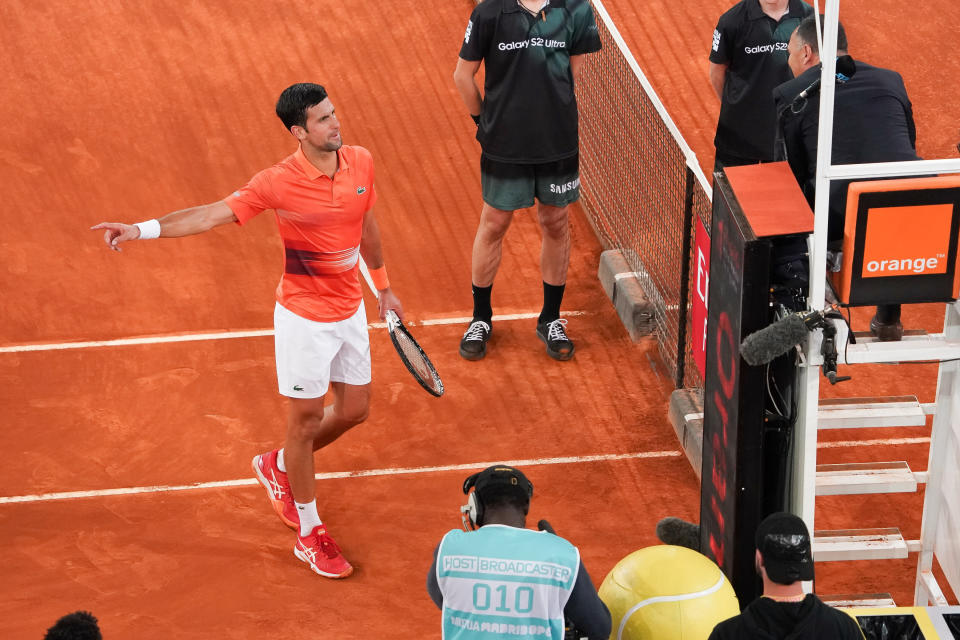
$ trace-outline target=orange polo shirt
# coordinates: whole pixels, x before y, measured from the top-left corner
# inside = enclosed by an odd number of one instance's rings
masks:
[[[348,318],[356,312],[363,296],[357,274],[359,250],[364,216],[376,202],[373,161],[369,152],[360,146],[343,146],[337,151],[339,166],[332,179],[311,164],[300,149],[277,164],[256,174],[246,185],[224,199],[242,225],[266,209],[274,209],[285,251],[285,266],[277,291],[277,302],[292,312],[313,321],[332,322]]]

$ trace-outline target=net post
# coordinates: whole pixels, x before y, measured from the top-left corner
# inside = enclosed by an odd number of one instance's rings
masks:
[[[689,285],[691,254],[691,246],[693,242],[693,208],[695,175],[691,168],[687,165],[685,171],[685,193],[683,210],[682,235],[683,239],[679,288],[677,353],[676,362],[675,388],[679,389],[684,386],[685,372],[685,362],[687,335],[687,312],[689,301]]]

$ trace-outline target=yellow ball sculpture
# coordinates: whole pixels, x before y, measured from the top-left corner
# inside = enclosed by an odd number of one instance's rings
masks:
[[[706,640],[716,624],[739,613],[740,609],[734,590],[718,566],[705,556],[688,548],[669,545],[660,545],[640,549],[623,558],[607,575],[599,590],[599,595],[610,610],[613,622],[610,640]]]

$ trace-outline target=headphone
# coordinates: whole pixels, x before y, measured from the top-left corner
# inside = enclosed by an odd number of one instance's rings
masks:
[[[467,496],[467,503],[460,508],[463,527],[465,531],[474,530],[483,525],[485,508],[480,492],[488,487],[498,485],[513,485],[519,487],[525,494],[529,502],[533,494],[533,485],[518,469],[504,465],[494,465],[480,472],[472,474],[465,479],[463,485],[463,491]]]

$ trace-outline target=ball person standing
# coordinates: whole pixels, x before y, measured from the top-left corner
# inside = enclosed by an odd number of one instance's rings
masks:
[[[481,177],[483,204],[472,251],[473,318],[461,341],[459,354],[470,361],[484,358],[492,329],[491,289],[501,260],[502,243],[515,211],[539,203],[537,213],[542,235],[540,263],[543,285],[543,303],[536,330],[551,358],[569,360],[575,349],[565,330],[566,319],[560,319],[560,308],[565,287],[571,242],[568,221],[568,205],[579,198],[578,115],[574,84],[585,55],[602,48],[593,13],[588,0],[485,0],[474,9],[467,27],[454,74],[455,85],[477,126],[477,138],[481,146]],[[486,67],[483,95],[474,80],[482,61]]]

